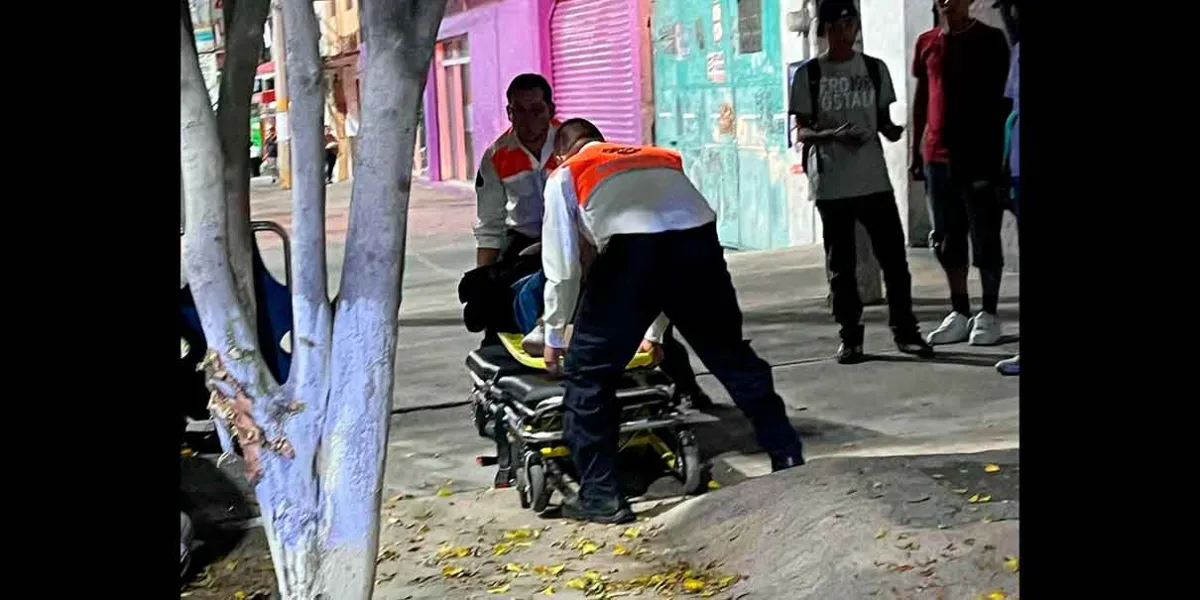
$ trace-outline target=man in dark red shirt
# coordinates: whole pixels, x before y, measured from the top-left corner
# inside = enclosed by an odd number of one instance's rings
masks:
[[[1003,32],[969,17],[970,0],[934,0],[940,24],[918,37],[914,54],[913,74],[917,81],[912,120],[914,142],[912,172],[915,180],[926,180],[933,231],[930,238],[948,280],[953,310],[928,337],[931,346],[969,341],[973,346],[998,344],[1003,333],[997,313],[1003,258],[1000,234],[1003,207],[996,196],[1004,147],[1004,124],[1011,110],[1011,102],[1004,95],[1009,63],[1009,47]],[[983,309],[972,318],[967,285],[969,238],[975,267],[979,269],[983,291]]]

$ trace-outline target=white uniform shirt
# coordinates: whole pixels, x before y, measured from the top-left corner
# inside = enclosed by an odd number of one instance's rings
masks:
[[[579,241],[580,233],[602,253],[612,235],[664,232],[696,228],[715,221],[716,216],[708,203],[683,172],[678,154],[664,149],[591,142],[554,172],[546,183],[544,220],[542,228],[542,259],[546,282],[544,294],[546,345],[557,348],[565,348],[565,328],[574,315],[582,276]],[[665,316],[660,314],[646,335],[647,340],[660,341],[667,324]]]

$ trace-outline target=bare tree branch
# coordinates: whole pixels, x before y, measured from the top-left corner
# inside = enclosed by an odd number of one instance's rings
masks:
[[[217,116],[218,127],[225,164],[223,172],[228,220],[230,262],[240,300],[252,322],[256,319],[257,309],[255,300],[252,261],[252,233],[250,227],[250,131],[250,103],[258,60],[262,53],[264,26],[270,5],[269,0],[225,0],[222,13],[226,24],[225,60],[220,81]],[[264,340],[263,343],[277,343],[279,340]]]

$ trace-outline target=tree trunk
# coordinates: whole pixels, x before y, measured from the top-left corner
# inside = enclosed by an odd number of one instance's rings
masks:
[[[268,0],[225,0],[223,7],[224,21],[226,25],[226,58],[222,69],[217,114],[218,131],[225,163],[223,174],[228,214],[230,261],[240,299],[253,323],[257,314],[254,291],[252,255],[252,233],[250,229],[250,173],[249,140],[250,103],[256,71],[264,43],[264,26],[270,4]]]
[[[262,361],[249,307],[255,298],[242,292],[230,258],[236,230],[249,222],[248,210],[234,209],[243,199],[233,189],[249,175],[231,176],[230,159],[246,144],[228,137],[247,136],[231,111],[221,136],[204,86],[186,15],[181,24],[181,173],[186,215],[185,266],[210,350],[205,362],[213,395],[210,405],[226,442],[231,431],[242,448],[248,473],[255,487],[283,599],[365,600],[373,593],[381,489],[393,385],[396,336],[417,110],[445,0],[369,0],[361,11],[369,59],[364,84],[361,154],[356,170],[341,297],[334,316],[327,290],[324,215],[322,68],[318,50],[318,25],[310,1],[288,0],[284,3],[292,141],[294,151],[292,297],[295,318],[293,370],[284,386],[277,385]],[[240,106],[241,90],[223,82],[222,95],[230,107]],[[238,0],[237,17],[253,0]]]
[[[394,365],[413,154],[419,104],[446,0],[370,0],[362,5],[361,18],[366,53],[361,124],[342,279],[334,322],[331,399],[324,429],[324,473],[321,492],[327,503],[322,526],[325,533],[322,578],[329,598],[368,598],[373,588],[383,474],[394,381]]]

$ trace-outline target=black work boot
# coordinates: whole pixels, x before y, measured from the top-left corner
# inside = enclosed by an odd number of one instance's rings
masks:
[[[604,524],[621,524],[636,521],[636,515],[624,500],[616,500],[604,506],[597,502],[591,506],[587,506],[577,494],[564,500],[561,505],[561,513],[563,517],[571,520]]]
[[[865,361],[865,357],[862,342],[853,342],[843,341],[839,346],[835,357],[839,364],[857,364]]]
[[[920,334],[918,330],[913,330],[894,334],[894,340],[899,351],[906,354],[915,355],[922,358],[932,358],[934,355],[934,350]]]
[[[776,456],[771,456],[771,466],[772,472],[776,472],[795,467],[804,465],[805,461],[801,455],[797,454],[796,455]]]

